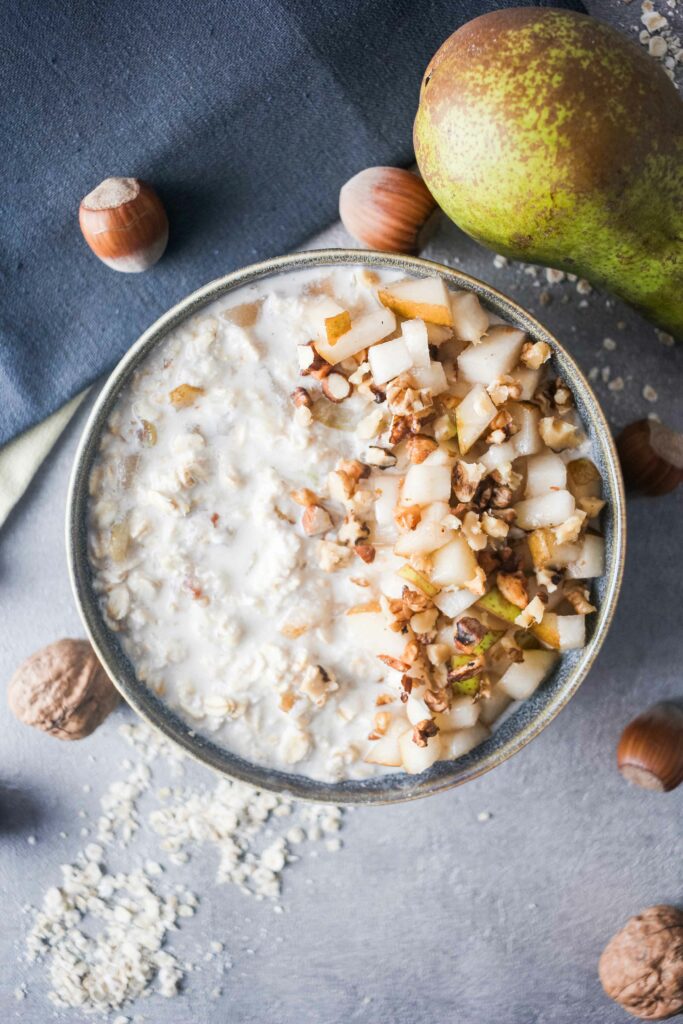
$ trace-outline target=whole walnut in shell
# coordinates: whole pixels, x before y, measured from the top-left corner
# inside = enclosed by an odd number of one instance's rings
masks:
[[[90,644],[86,640],[62,639],[42,649],[24,661],[10,681],[8,696],[9,706],[19,720],[63,740],[76,740],[86,737],[94,731],[117,705],[119,696],[97,658]]]
[[[610,941],[603,952],[599,962],[599,976],[605,992],[631,1014],[644,1019],[660,1020],[671,1016],[683,1010],[683,911],[671,906],[656,905],[629,919],[626,924]]]

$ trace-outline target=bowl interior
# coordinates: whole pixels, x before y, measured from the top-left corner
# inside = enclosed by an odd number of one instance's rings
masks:
[[[78,607],[95,650],[114,683],[137,712],[193,756],[220,772],[268,789],[314,800],[353,803],[386,803],[422,797],[468,781],[501,763],[537,735],[573,696],[588,671],[602,643],[613,614],[621,580],[625,540],[623,486],[612,437],[595,395],[571,358],[547,330],[516,303],[489,286],[457,270],[422,259],[363,251],[335,249],[294,254],[251,266],[206,285],[173,308],[144,333],[114,370],[97,400],[84,431],[73,468],[67,511],[67,547],[72,583]],[[553,350],[553,365],[571,386],[578,410],[593,445],[594,459],[602,475],[607,506],[603,514],[606,545],[606,572],[593,583],[597,613],[591,617],[587,647],[564,655],[550,678],[498,726],[489,739],[465,756],[454,761],[438,762],[422,776],[388,773],[370,779],[328,783],[248,762],[194,731],[138,679],[115,634],[105,624],[93,586],[87,551],[87,520],[88,480],[102,431],[121,391],[126,387],[137,365],[181,322],[223,295],[261,278],[303,269],[343,265],[396,269],[417,277],[438,274],[451,286],[473,290],[488,309],[526,331],[532,339],[546,341]]]

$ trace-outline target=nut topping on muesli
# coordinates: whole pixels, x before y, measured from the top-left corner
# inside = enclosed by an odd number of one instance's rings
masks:
[[[391,769],[424,772],[436,759],[459,756],[489,735],[491,696],[533,692],[560,652],[584,645],[586,617],[594,612],[589,583],[604,570],[604,542],[593,530],[605,503],[569,387],[550,370],[551,347],[491,318],[472,292],[451,293],[440,277],[413,280],[382,271],[374,281],[353,267],[328,272],[324,286],[281,291],[272,279],[249,286],[250,317],[196,316],[138,368],[132,388],[112,414],[90,482],[93,578],[110,628],[118,632],[141,680],[236,748],[238,753],[330,779]]]

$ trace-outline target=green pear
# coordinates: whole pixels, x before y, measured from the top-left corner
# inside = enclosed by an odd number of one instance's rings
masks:
[[[683,103],[669,78],[650,56],[610,27],[584,15],[559,9],[513,8],[483,15],[464,25],[441,46],[425,72],[414,129],[417,162],[425,182],[445,213],[473,238],[504,255],[573,272],[615,292],[667,330],[683,337]]]

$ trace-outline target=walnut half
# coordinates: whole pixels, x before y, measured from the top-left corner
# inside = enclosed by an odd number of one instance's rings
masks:
[[[10,708],[20,721],[65,740],[76,740],[88,736],[100,725],[118,703],[119,695],[98,660],[90,644],[86,640],[62,639],[42,649],[24,661],[10,681],[8,699]]]

